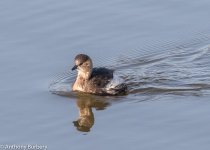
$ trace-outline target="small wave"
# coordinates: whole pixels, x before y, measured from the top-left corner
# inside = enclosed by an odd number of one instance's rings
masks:
[[[129,59],[123,58],[116,61],[113,66],[108,67],[115,70],[114,77],[115,80],[108,85],[109,88],[124,81],[128,86],[130,94],[159,94],[163,93],[172,94],[184,94],[201,95],[203,90],[210,90],[210,66],[209,68],[210,60],[209,61],[210,53],[210,45],[200,47],[185,47],[179,48],[175,51],[157,54],[153,54],[143,57]],[[76,77],[76,74],[69,71],[63,73],[54,77],[49,87],[50,91],[53,93],[61,95],[74,95],[71,91],[71,86]]]
[[[70,93],[71,96],[70,90],[71,92],[71,83],[73,82],[75,77],[76,77],[75,73],[69,71],[70,69],[67,70],[67,71],[56,75],[52,77],[52,81],[51,79],[49,86],[49,91],[54,94],[63,95],[67,95],[68,97]]]
[[[210,80],[209,76],[210,72],[209,63],[210,65],[210,60],[208,59],[210,56],[210,50],[209,45],[203,47],[199,48],[186,47],[181,49],[177,49],[175,52],[171,52],[148,56],[143,58],[136,59],[119,60],[124,64],[120,67],[117,67],[120,71],[127,84],[128,84],[130,89],[130,93],[136,94],[137,93],[162,93],[175,94],[180,93],[184,94],[185,93],[189,94],[190,93],[194,95],[196,91],[199,96],[202,90],[209,90],[209,86]]]

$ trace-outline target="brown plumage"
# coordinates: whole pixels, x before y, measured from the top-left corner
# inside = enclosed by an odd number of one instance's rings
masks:
[[[78,72],[76,80],[73,85],[72,89],[73,91],[77,91],[94,94],[101,95],[116,95],[125,94],[127,90],[127,86],[124,84],[117,85],[116,88],[109,89],[107,90],[106,86],[108,85],[113,78],[113,70],[105,68],[93,68],[93,64],[91,58],[88,56],[84,54],[80,54],[75,57],[75,66],[71,69],[73,70],[77,69]]]

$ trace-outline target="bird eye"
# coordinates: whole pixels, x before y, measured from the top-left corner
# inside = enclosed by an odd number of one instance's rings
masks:
[[[80,66],[84,63],[81,63],[77,66]]]

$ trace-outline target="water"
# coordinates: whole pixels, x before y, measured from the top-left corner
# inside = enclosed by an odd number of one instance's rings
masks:
[[[50,149],[95,149],[99,147],[103,149],[175,149],[198,149],[207,150],[210,146],[210,124],[209,110],[210,104],[209,98],[210,92],[210,32],[209,8],[210,2],[206,0],[197,1],[193,0],[162,1],[136,1],[120,0],[104,1],[88,0],[82,1],[52,0],[40,1],[42,0],[30,1],[25,0],[17,1],[0,1],[0,62],[1,66],[0,75],[1,94],[0,107],[0,145],[2,150],[5,145],[37,145],[45,145]],[[129,95],[116,97],[101,97],[90,95],[71,93],[71,86],[76,74],[70,70],[73,65],[73,58],[79,53],[85,53],[91,56],[94,62],[94,66],[104,66],[115,69],[115,73],[126,81],[129,87]],[[78,127],[79,123],[86,126]]]

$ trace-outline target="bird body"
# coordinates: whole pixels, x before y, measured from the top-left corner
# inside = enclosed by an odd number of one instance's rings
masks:
[[[126,94],[127,90],[127,85],[123,83],[111,88],[108,88],[109,82],[110,84],[113,79],[113,70],[105,68],[93,68],[93,64],[92,61],[89,56],[88,56],[84,54],[80,54],[75,57],[75,66],[71,69],[73,70],[77,69],[77,71],[78,71],[76,80],[73,85],[72,89],[73,91],[77,91],[94,94],[99,95],[119,95]]]

